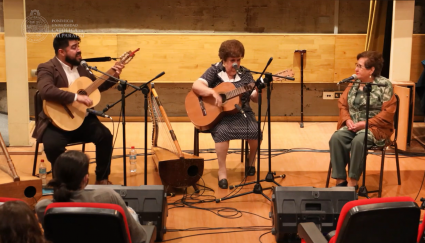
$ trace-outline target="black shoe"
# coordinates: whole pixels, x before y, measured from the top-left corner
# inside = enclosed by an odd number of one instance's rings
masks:
[[[218,184],[221,189],[227,189],[228,187],[228,183],[227,179],[223,179],[219,181]]]
[[[254,176],[256,171],[255,166],[247,166],[249,167],[245,167],[245,175],[248,176]]]
[[[346,181],[342,182],[336,185],[336,187],[345,187],[349,184],[347,183],[349,182]]]

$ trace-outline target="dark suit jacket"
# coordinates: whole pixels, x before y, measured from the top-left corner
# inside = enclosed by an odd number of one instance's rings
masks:
[[[37,69],[37,87],[42,100],[54,101],[55,102],[69,104],[74,102],[75,94],[67,91],[63,91],[58,88],[68,87],[68,80],[66,74],[59,61],[55,57],[45,63],[40,64]],[[35,128],[32,136],[38,140],[41,141],[44,131],[50,122],[50,118],[47,117],[42,109],[41,110],[40,114],[35,114],[38,115],[38,121]],[[88,77],[92,80],[96,80],[96,77],[88,72],[84,67],[78,65],[77,69],[80,75]],[[108,79],[110,80],[105,82],[99,87],[99,91],[104,91],[108,89],[115,84],[108,81],[115,81],[112,79]]]

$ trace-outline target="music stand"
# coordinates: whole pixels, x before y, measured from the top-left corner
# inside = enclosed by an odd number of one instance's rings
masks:
[[[255,87],[257,87],[258,95],[258,112],[259,118],[257,122],[258,126],[258,134],[257,141],[258,139],[257,156],[257,180],[252,182],[237,185],[231,188],[254,184],[254,189],[251,191],[222,198],[216,199],[216,203],[229,199],[237,197],[254,193],[257,194],[261,194],[270,201],[272,200],[263,193],[263,189],[260,183],[265,181],[274,183],[278,186],[281,186],[273,179],[278,178],[285,178],[284,174],[280,176],[275,176],[276,173],[271,172],[271,134],[270,111],[270,96],[271,92],[270,88],[270,84],[273,80],[273,76],[276,77],[283,78],[291,80],[295,80],[294,78],[275,75],[268,73],[265,74],[265,79],[263,80],[261,78],[267,68],[273,59],[274,58],[270,58],[263,72],[259,72],[253,71],[247,69],[245,70],[256,74],[260,74],[260,77],[257,79]],[[269,170],[267,174],[265,179],[260,180],[260,162],[261,140],[261,117],[262,95],[262,89],[265,88],[265,83],[267,84],[268,90],[267,96],[269,109],[268,116],[268,141],[269,145],[268,150],[269,158]],[[271,189],[270,187],[265,189]]]

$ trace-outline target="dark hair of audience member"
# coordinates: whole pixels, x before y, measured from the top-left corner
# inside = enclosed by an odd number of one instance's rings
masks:
[[[44,238],[39,224],[36,218],[34,213],[26,203],[18,200],[19,201],[9,201],[0,206],[0,243],[42,243],[46,242]]]
[[[48,185],[54,188],[53,198],[55,202],[69,202],[73,191],[76,191],[80,189],[82,181],[88,173],[89,163],[89,159],[86,154],[78,151],[67,151],[58,157],[54,164],[54,172],[53,170],[54,178],[49,181]]]

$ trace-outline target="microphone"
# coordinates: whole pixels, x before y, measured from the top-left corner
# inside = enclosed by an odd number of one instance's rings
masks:
[[[340,83],[345,83],[357,78],[357,76],[358,75],[354,74],[353,75],[349,77],[344,79],[337,83],[337,85],[342,84]]]
[[[238,104],[235,104],[235,108],[241,113],[243,114],[245,118],[247,118],[244,111],[242,109]]]
[[[85,60],[82,60],[80,63],[80,65],[84,67],[90,74],[93,74],[91,71],[89,66]]]
[[[91,58],[83,59],[84,61],[89,62],[105,62],[110,61],[113,59],[110,57],[97,57],[95,58]]]
[[[240,76],[242,73],[242,68],[240,67],[238,67],[237,63],[233,63],[232,66]]]
[[[90,68],[85,60],[82,60],[80,63],[80,65],[84,67],[87,71],[90,71]]]
[[[91,114],[95,114],[94,115],[106,118],[110,118],[110,116],[103,113],[104,112],[94,110],[94,109],[87,108],[87,112]]]

